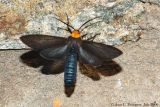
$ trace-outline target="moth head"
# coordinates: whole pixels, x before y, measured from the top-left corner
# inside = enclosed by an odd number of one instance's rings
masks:
[[[100,18],[100,16],[98,17],[93,18],[88,20],[81,25],[78,29],[76,29],[71,25],[70,24],[69,18],[67,14],[66,13],[67,18],[67,22],[65,22],[55,17],[54,18],[66,25],[68,26],[65,28],[58,27],[59,29],[64,30],[70,33],[71,35],[71,37],[76,38],[80,38],[83,30],[88,27],[92,25],[93,24],[95,23],[92,23],[88,25],[87,24],[95,19]],[[98,22],[100,22],[99,20]],[[83,38],[83,35],[82,36]]]
[[[71,32],[71,37],[76,38],[80,38],[80,36],[81,36],[79,31],[77,30],[75,30]]]

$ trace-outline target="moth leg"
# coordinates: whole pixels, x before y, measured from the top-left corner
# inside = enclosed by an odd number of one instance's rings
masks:
[[[99,33],[95,34],[95,35],[88,38],[85,40],[92,41],[99,35],[101,34]],[[89,34],[85,34],[80,37],[83,39]]]
[[[87,75],[85,76],[92,78],[90,79],[97,81],[95,80],[100,80],[100,76],[97,71],[96,68],[92,67],[91,65],[87,65],[85,64],[79,63],[80,70],[82,74]]]
[[[80,37],[83,39],[89,34],[84,34]]]
[[[96,35],[89,37],[91,38],[87,38],[88,41],[92,41],[99,35],[101,34],[99,33],[94,34]]]
[[[59,27],[57,27],[58,32],[59,30],[63,30],[68,31],[67,29]]]

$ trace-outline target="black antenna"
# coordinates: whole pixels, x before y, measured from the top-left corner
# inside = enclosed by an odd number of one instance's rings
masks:
[[[61,22],[69,27],[73,28],[75,31],[75,28],[65,22],[64,22],[61,20],[55,17],[52,18],[54,18]]]
[[[88,28],[88,27],[100,22],[101,22],[103,21],[98,21],[94,23],[92,23],[82,28],[80,31],[81,33],[84,29]]]
[[[64,30],[69,32],[68,29],[63,28],[59,27],[56,28],[59,30]]]
[[[101,16],[90,19],[81,25],[78,30],[80,30],[84,25],[93,20],[100,17]]]
[[[69,23],[69,18],[67,14],[68,13],[65,13],[67,18],[67,28],[70,33],[72,33],[72,32],[68,25],[69,25],[70,21]],[[74,27],[73,29],[75,30]]]

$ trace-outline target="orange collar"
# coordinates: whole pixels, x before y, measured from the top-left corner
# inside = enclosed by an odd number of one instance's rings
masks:
[[[71,37],[76,38],[80,38],[80,32],[78,30],[74,30],[71,34]]]

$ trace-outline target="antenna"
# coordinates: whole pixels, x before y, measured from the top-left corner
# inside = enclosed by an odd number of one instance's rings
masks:
[[[81,33],[85,28],[89,28],[88,27],[100,22],[101,22],[103,21],[98,21],[94,23],[92,23],[82,28],[80,31]]]
[[[69,23],[69,18],[67,14],[68,13],[65,13],[67,18],[67,28],[70,33],[72,33],[72,32],[68,25],[69,25],[70,21]],[[74,27],[73,29],[75,30]]]
[[[61,20],[55,17],[52,17],[66,25],[68,26],[66,27],[70,27],[75,30],[75,28],[65,22],[64,22]]]
[[[97,17],[90,19],[81,25],[78,30],[79,30],[85,25],[91,21],[100,17],[99,15],[98,17]]]

